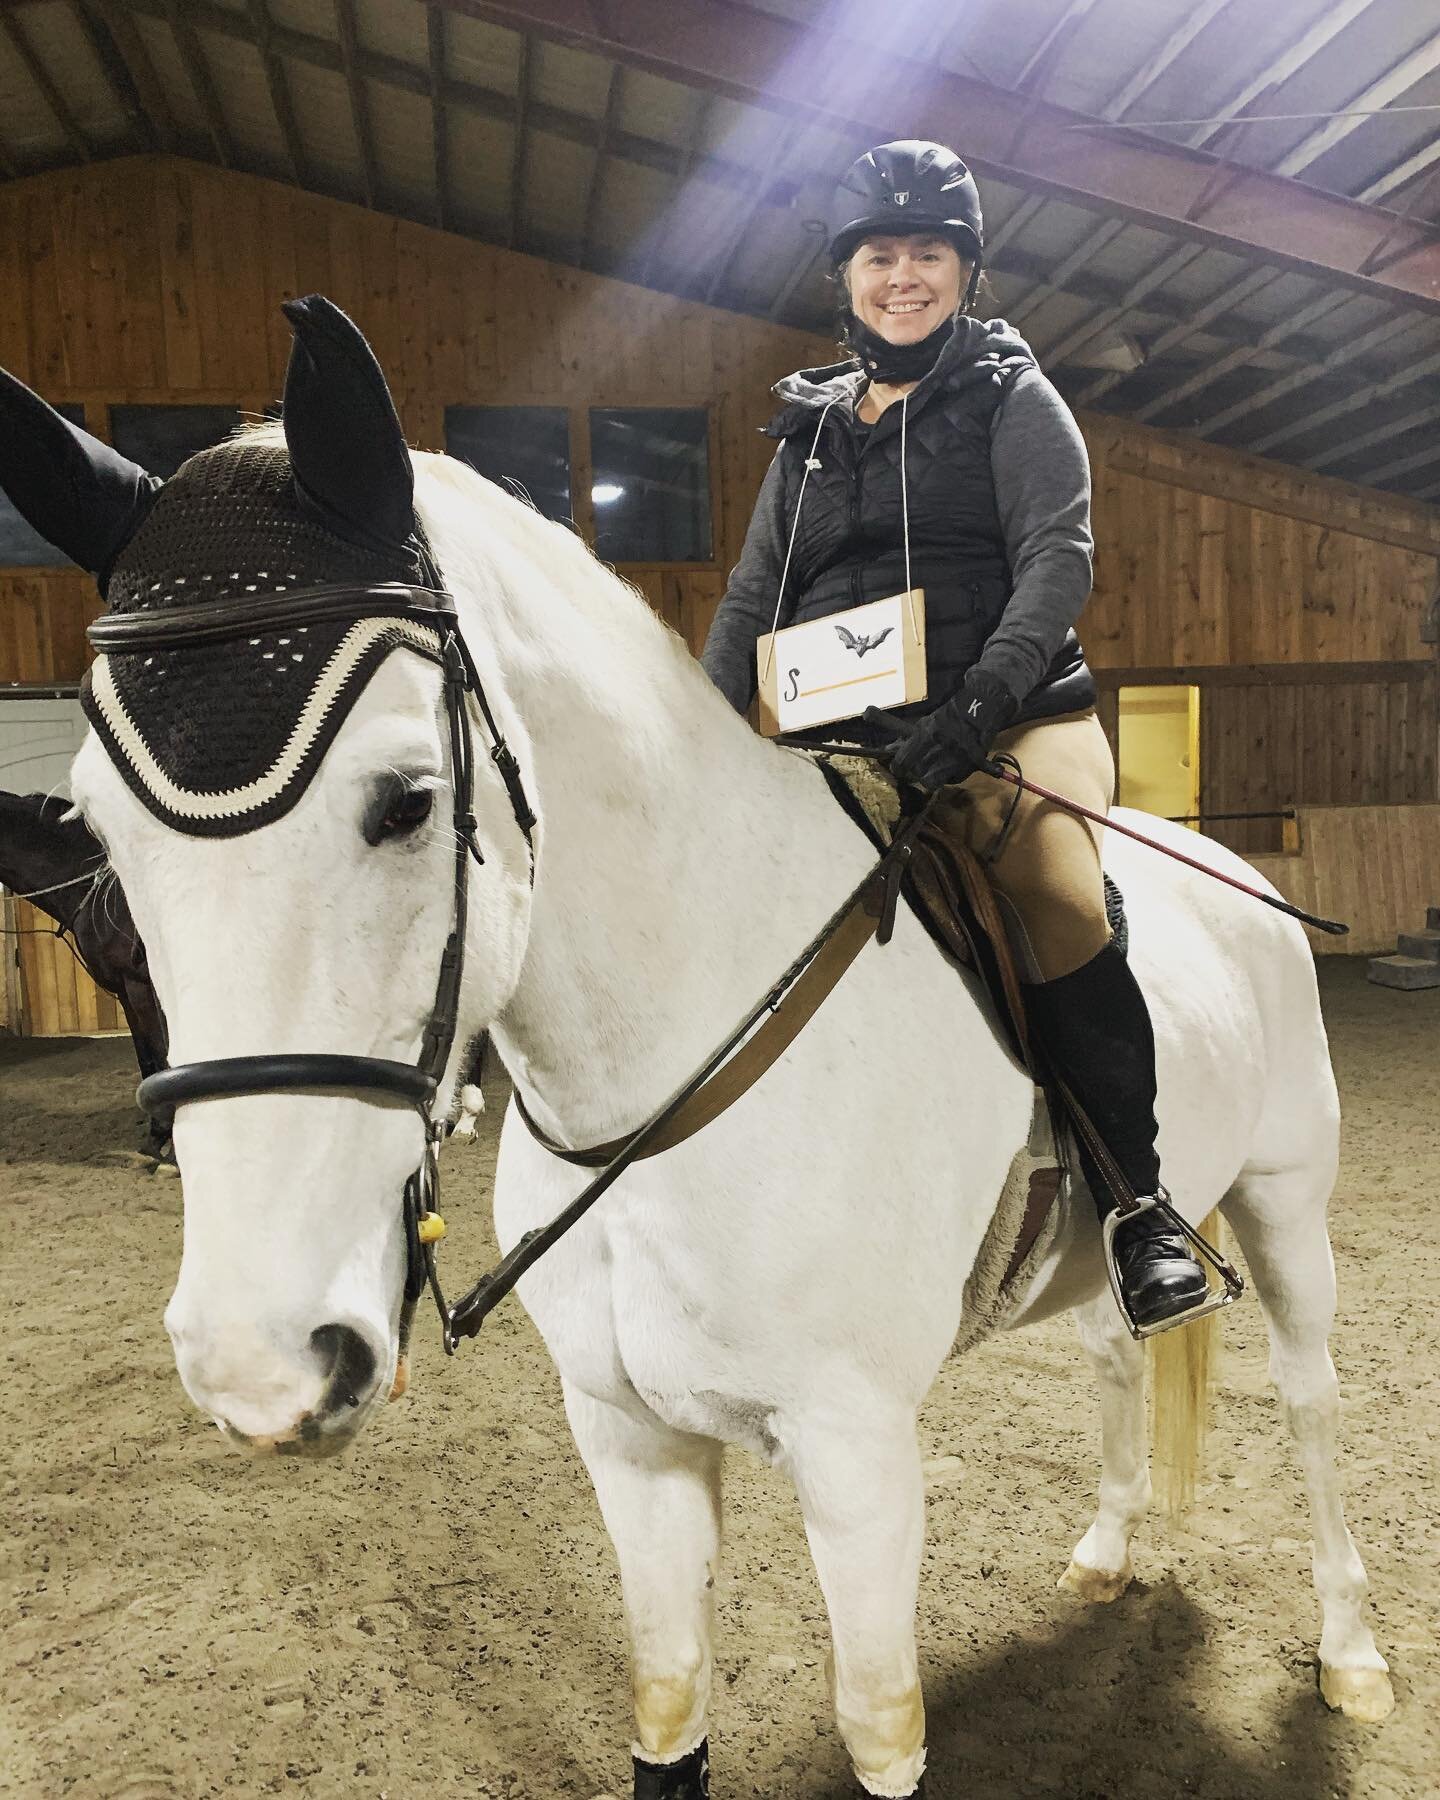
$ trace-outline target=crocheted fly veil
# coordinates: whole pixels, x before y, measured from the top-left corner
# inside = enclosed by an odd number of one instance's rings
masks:
[[[410,620],[363,618],[270,628],[235,640],[100,658],[81,689],[85,712],[132,789],[167,825],[197,835],[235,835],[274,820],[294,805],[368,677],[391,650],[411,640],[434,653],[435,634]],[[206,451],[181,466],[114,567],[108,589],[111,612],[169,610],[207,601],[275,594],[324,583],[426,583],[416,549],[376,550],[354,544],[307,516],[297,497],[287,450],[240,440]]]
[[[65,421],[10,377],[0,387],[0,483],[40,529],[98,575],[112,614],[176,612],[209,602],[248,602],[320,585],[439,584],[413,514],[413,473],[384,377],[358,328],[328,302],[315,295],[284,307],[297,333],[285,389],[284,444],[243,437],[200,453],[163,485]],[[409,644],[434,657],[437,633],[423,624],[397,617],[364,616],[260,627],[239,637],[100,656],[81,688],[84,710],[125,779],[149,810],[173,828],[195,835],[236,836],[277,818],[294,806],[365,682],[391,650]]]

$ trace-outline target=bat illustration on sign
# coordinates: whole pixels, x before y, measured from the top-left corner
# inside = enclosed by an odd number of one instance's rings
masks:
[[[870,650],[880,645],[890,635],[895,627],[889,626],[871,636],[856,636],[844,625],[836,625],[835,629],[843,645],[856,653],[857,657],[862,658]]]

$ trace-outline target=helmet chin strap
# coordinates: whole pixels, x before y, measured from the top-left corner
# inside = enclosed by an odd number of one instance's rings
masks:
[[[947,318],[925,338],[910,344],[894,344],[873,330],[847,308],[845,322],[847,340],[862,364],[869,381],[885,384],[918,381],[929,373],[954,332],[955,318]]]

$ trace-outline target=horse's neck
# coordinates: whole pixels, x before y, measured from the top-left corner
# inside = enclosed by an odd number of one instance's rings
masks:
[[[774,981],[858,879],[870,857],[866,843],[830,801],[813,768],[760,742],[666,656],[645,696],[644,719],[606,717],[552,666],[529,687],[508,682],[511,699],[526,726],[543,833],[529,942],[518,990],[494,1030],[499,1048],[542,1126],[576,1143],[604,1138],[637,1123],[671,1093]]]

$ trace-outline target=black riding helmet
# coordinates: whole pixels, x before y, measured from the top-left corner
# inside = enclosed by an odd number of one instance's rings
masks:
[[[832,267],[838,268],[867,237],[932,233],[947,238],[974,267],[966,303],[972,298],[983,256],[983,220],[978,189],[966,165],[956,153],[939,143],[902,139],[869,150],[852,165],[838,185],[831,211],[829,249]]]

